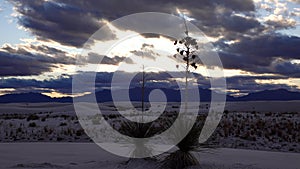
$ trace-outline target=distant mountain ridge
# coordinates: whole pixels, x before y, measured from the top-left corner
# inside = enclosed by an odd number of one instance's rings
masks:
[[[300,92],[295,92],[289,91],[285,89],[278,89],[276,90],[266,90],[249,94],[245,96],[239,97],[226,96],[227,101],[283,101],[300,100]],[[7,94],[0,97],[0,103],[37,103],[50,102],[69,103],[73,102],[73,97],[54,98],[38,93],[21,93],[19,94]],[[163,88],[164,89],[160,89],[165,93],[166,97],[169,102],[179,102],[181,99],[180,91],[179,90]],[[108,102],[113,100],[111,94],[111,90],[103,90],[95,93],[97,102]],[[129,90],[129,93],[129,97],[131,101],[141,101],[141,88],[133,88]],[[208,89],[203,89],[199,88],[200,98],[200,102],[209,102],[211,99],[211,95],[212,91]],[[85,96],[81,96],[76,99],[83,101],[88,101],[93,95],[87,95]],[[145,91],[145,96],[148,96],[153,89],[147,87]],[[115,92],[117,96],[122,96],[122,92],[123,94],[128,91],[120,90]],[[145,97],[145,101],[147,102],[149,101],[149,97]],[[215,93],[216,96],[218,97],[219,94]],[[123,101],[127,100],[125,97]],[[122,101],[122,99],[119,100]]]
[[[35,103],[52,102],[56,102],[67,103],[72,102],[72,98],[70,97],[56,98],[52,98],[48,96],[38,93],[34,93],[30,92],[30,93],[9,94],[8,94],[1,96],[0,97],[0,103]]]
[[[238,102],[239,101],[257,101],[255,100],[262,101],[287,101],[296,100],[300,100],[300,92],[295,92],[289,91],[285,89],[278,89],[276,90],[266,90],[258,92],[248,94],[248,95],[242,97],[236,98]]]

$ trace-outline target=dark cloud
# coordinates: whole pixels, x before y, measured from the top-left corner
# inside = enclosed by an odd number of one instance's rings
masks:
[[[115,56],[113,57],[103,56],[96,53],[89,53],[88,56],[84,56],[82,59],[84,63],[97,64],[104,64],[113,65],[117,65],[122,62],[124,62],[128,64],[132,64],[134,63],[132,59],[124,57]]]
[[[72,76],[65,75],[60,77],[41,81],[33,79],[19,79],[15,78],[5,79],[0,79],[0,88],[12,88],[17,89],[13,92],[51,92],[56,91],[65,94],[72,94]],[[276,80],[285,79],[288,77],[280,76],[236,76],[227,78],[227,88],[230,90],[239,90],[238,94],[239,93],[246,93],[265,90],[270,89],[277,89],[282,88],[290,90],[299,91],[296,86],[292,86],[288,84],[260,84],[255,81],[258,80],[268,80],[272,79]],[[175,80],[171,78],[170,74],[166,72],[160,73],[147,73],[147,81],[146,86],[153,88],[178,88],[177,84]],[[96,74],[95,83],[96,90],[107,89],[111,87],[111,84],[114,73],[106,72],[100,72]],[[205,88],[210,88],[209,78],[206,78],[198,74],[194,74],[200,87]],[[132,73],[124,72],[119,72],[123,78],[119,81],[115,81],[114,86],[118,86],[120,88],[124,87],[124,80],[128,80]],[[140,79],[141,74],[137,74],[131,81],[131,87],[141,87]],[[80,75],[87,77],[89,76],[93,76],[94,72],[81,72]],[[185,76],[183,72],[171,72],[176,74],[177,77],[183,77]],[[234,94],[237,92],[229,92],[229,94]],[[90,91],[91,89],[86,90]]]
[[[272,63],[271,68],[272,71],[279,74],[283,74],[290,77],[295,77],[300,78],[300,64],[298,63],[293,63],[289,61],[281,59],[277,59]]]
[[[0,88],[13,88],[17,90],[13,92],[52,92],[54,91],[66,94],[72,94],[72,76],[65,75],[60,77],[46,80],[25,79],[12,78],[6,79],[0,79]],[[168,81],[164,82],[162,81],[170,79],[170,75],[166,73],[147,73],[147,86],[152,87],[169,87],[176,86],[176,84]],[[95,80],[95,84],[96,90],[100,90],[111,87],[111,84],[114,73],[108,72],[100,72],[96,74]],[[116,72],[121,75],[122,79],[115,81],[115,85],[121,88],[126,86],[122,83],[125,83],[124,80],[128,81],[129,80],[132,82],[131,87],[140,87],[141,77],[140,79],[141,74],[137,74],[132,80],[130,78],[132,74],[127,72]],[[90,77],[94,77],[94,72],[79,72],[78,76]],[[152,80],[157,80],[163,82],[157,82],[153,83]],[[87,91],[91,91],[88,88]],[[184,75],[184,73],[181,74]]]
[[[279,77],[269,76],[271,77],[265,76],[267,77],[249,76],[238,76],[234,77],[231,77],[227,78],[227,87],[230,91],[230,89],[234,90],[238,90],[241,91],[236,93],[250,93],[265,90],[276,89],[280,89],[295,90],[299,91],[299,89],[297,89],[297,86],[293,86],[288,84],[283,84],[285,83],[279,84],[266,83],[262,84],[255,81],[258,80],[270,80],[272,79],[277,80],[282,79],[286,79],[285,77],[277,76]]]
[[[231,16],[223,16],[222,21],[223,19],[222,23],[223,27],[230,31],[235,32],[244,33],[248,33],[246,32],[252,29],[261,27],[261,24],[256,19],[252,18],[248,18],[240,16],[233,15]]]
[[[148,44],[144,43],[143,45],[142,43],[142,46],[140,50],[129,51],[133,54],[137,56],[138,56],[154,60],[159,56],[160,56],[159,54],[154,51],[154,45],[152,44]]]
[[[260,74],[263,73],[272,73],[279,75],[276,77],[264,77],[272,79],[277,78],[300,77],[299,64],[289,62],[294,59],[300,59],[300,38],[295,36],[289,36],[275,33],[275,31],[291,28],[295,26],[289,22],[277,21],[269,20],[264,23],[260,23],[257,18],[255,6],[253,0],[200,0],[202,1],[159,0],[154,2],[149,0],[100,0],[79,1],[71,0],[60,0],[46,1],[38,0],[34,1],[30,0],[11,0],[19,14],[18,19],[18,23],[40,39],[47,41],[55,41],[65,45],[80,47],[85,43],[88,38],[104,24],[104,20],[111,21],[130,14],[141,12],[163,12],[172,14],[176,13],[176,8],[188,11],[190,17],[196,19],[191,22],[195,24],[207,35],[214,37],[224,37],[215,44],[218,49],[222,61],[225,68],[232,69],[240,69]],[[26,48],[21,48],[15,49],[9,46],[2,47],[0,51],[1,66],[0,76],[14,76],[37,75],[42,73],[51,71],[58,64],[74,64],[74,59],[67,56],[65,52],[57,49],[44,46],[31,45]],[[262,77],[234,77],[228,79],[229,88],[240,90],[244,92],[261,90],[280,87],[285,88],[292,88],[287,84],[278,85],[268,84],[257,84],[254,80]],[[71,77],[63,79],[44,81],[23,81],[18,83],[39,88],[49,88],[64,92],[70,92],[69,86]],[[124,60],[128,63],[133,63],[132,60],[117,56],[113,57],[101,56],[91,52],[85,60],[89,63],[97,63],[101,58],[103,64],[117,65]],[[169,28],[176,33],[184,28],[181,21],[180,22],[154,20],[154,23],[162,29]],[[111,73],[97,75],[97,87],[108,87],[110,82]],[[117,37],[112,30],[106,29],[104,34],[94,37],[100,40],[109,40]],[[143,30],[148,28],[147,23],[137,28],[133,28],[129,23],[123,25],[122,29]],[[201,85],[209,87],[209,80],[199,75],[198,81]],[[153,75],[152,79],[169,80],[163,73],[161,76]],[[157,37],[160,35],[148,33],[143,35],[146,37]],[[131,52],[137,55],[145,55],[139,50]],[[174,24],[178,25],[178,29],[171,29]],[[236,40],[235,44],[228,44],[232,40]],[[152,48],[148,45],[143,45],[143,48]],[[57,84],[59,83],[66,84],[66,86],[61,86]],[[146,55],[153,57],[153,52]],[[41,54],[31,52],[31,50],[37,51]],[[19,86],[11,85],[12,89]],[[296,0],[290,0],[294,2],[299,2]],[[6,84],[14,84],[10,82]],[[54,85],[58,86],[56,89]]]
[[[200,26],[206,30],[206,33],[216,32],[221,28],[230,29],[240,31],[244,31],[258,24],[254,21],[236,17],[232,19],[221,17],[218,16],[224,16],[224,13],[229,14],[234,12],[247,13],[256,11],[252,0],[216,0],[188,1],[184,2],[177,0],[172,1],[160,0],[155,2],[148,0],[125,0],[121,1],[113,0],[104,0],[100,1],[96,0],[91,0],[82,2],[71,0],[65,0],[43,1],[39,0],[35,1],[29,0],[12,0],[16,10],[20,15],[19,20],[19,24],[28,29],[35,35],[44,40],[53,40],[66,45],[77,46],[82,46],[91,35],[103,25],[102,18],[111,21],[123,16],[140,12],[156,12],[175,13],[177,8],[189,11],[194,18],[201,22]],[[104,40],[116,38],[111,30],[108,30],[104,37],[98,37]],[[237,26],[229,26],[233,24]],[[243,28],[239,27],[243,24]]]
[[[144,43],[142,46],[142,48],[148,48],[146,47],[150,48],[154,48],[154,45],[152,44],[148,44]]]
[[[28,29],[35,35],[40,39],[48,41],[49,40],[53,40],[65,45],[76,46],[82,46],[94,32],[98,30],[103,23],[100,22],[102,18],[97,15],[98,11],[89,10],[76,5],[76,3],[65,3],[62,1],[43,1],[39,0],[35,1],[27,0],[12,0],[16,8],[17,12],[21,14],[19,18],[19,24]],[[114,33],[108,30],[104,37],[98,37],[104,40],[116,38],[115,37]]]
[[[240,42],[229,46],[226,50],[227,52],[247,56],[247,55],[253,57],[258,60],[260,59],[264,60],[266,59],[268,60],[273,57],[281,57],[287,59],[300,59],[300,51],[298,46],[300,45],[300,38],[295,36],[290,36],[279,34],[273,34],[271,35],[267,35],[255,37],[249,37],[241,39],[240,38]]]
[[[143,57],[146,58],[155,60],[157,56],[158,56],[160,55],[151,50],[144,51],[142,50],[133,50],[135,51],[131,51],[131,53],[137,56]]]
[[[57,67],[57,64],[75,64],[75,59],[70,57],[66,55],[66,53],[57,49],[44,46],[30,46],[20,47],[16,49],[9,46],[5,46],[0,49],[0,76],[22,76],[39,75],[45,72],[51,72],[52,68]],[[30,52],[36,50],[43,52],[43,54],[39,54]]]
[[[284,36],[277,36],[271,37],[273,36],[266,37],[262,37],[264,38],[260,39],[260,42],[265,42],[262,48],[258,48],[260,53],[265,55],[267,56],[271,56],[271,55],[275,56],[279,56],[284,58],[287,59],[300,59],[300,51],[298,47],[300,44],[300,38],[295,36],[286,36],[282,35]]]
[[[299,77],[299,64],[292,64],[290,61],[294,59],[300,59],[300,51],[298,47],[300,44],[300,38],[295,36],[289,36],[278,34],[273,34],[250,38],[249,37],[240,39],[240,42],[231,45],[227,45],[221,42],[221,48],[222,49],[219,53],[224,67],[231,69],[239,69],[246,70],[251,72],[260,73],[273,73],[280,74],[293,77]],[[220,44],[216,44],[219,46]]]
[[[43,45],[19,45],[16,49],[8,45],[4,45],[0,50],[0,76],[24,76],[39,75],[46,72],[51,72],[53,68],[57,68],[60,65],[76,65],[76,59],[70,56],[67,52],[54,48]],[[129,64],[133,64],[133,60],[129,58],[116,56],[111,58],[112,57],[102,56],[95,53],[89,53],[87,57],[81,58],[85,64],[89,63],[94,64],[100,64],[99,61],[102,60],[101,63],[102,64],[118,65],[119,63],[124,62]]]
[[[176,8],[189,11],[191,17],[195,18],[194,23],[209,36],[223,36],[228,40],[237,39],[241,37],[241,33],[253,36],[260,35],[269,29],[266,25],[262,25],[256,18],[255,12],[256,12],[255,6],[253,0],[215,0],[187,1],[183,2],[178,0],[171,1],[161,0],[153,2],[149,0],[125,0],[121,1],[113,0],[91,0],[83,2],[71,0],[38,1],[24,0],[11,0],[15,5],[16,9],[21,15],[18,22],[24,27],[29,29],[32,33],[45,40],[53,40],[66,45],[77,46],[82,46],[91,35],[103,25],[102,18],[111,21],[120,17],[139,12],[155,12],[176,13]],[[115,38],[114,34],[111,30],[107,30],[105,34],[101,34],[99,39],[105,40]],[[166,28],[168,24],[174,25],[174,23],[165,21],[161,23],[157,20],[155,25]],[[143,27],[139,28],[130,28],[133,29],[145,29]],[[286,29],[283,24],[282,29]],[[287,28],[291,28],[287,24]]]
[[[15,93],[24,92],[51,92],[55,91],[67,94],[71,94],[72,92],[72,79],[69,75],[65,77],[61,77],[56,79],[45,80],[41,81],[33,79],[19,79],[15,78],[5,79],[0,80],[0,88],[12,88],[16,89]]]

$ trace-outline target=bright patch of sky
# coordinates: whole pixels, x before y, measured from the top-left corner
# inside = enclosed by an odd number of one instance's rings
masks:
[[[286,25],[291,24],[289,25],[294,25],[293,27],[286,29],[279,30],[278,32],[292,36],[299,36],[300,34],[300,4],[291,0],[254,0],[255,3],[257,8],[257,14],[258,18],[260,21],[264,21],[269,20],[279,22]]]
[[[0,9],[0,27],[1,31],[0,46],[1,46],[6,43],[11,44],[16,44],[20,43],[22,38],[32,38],[32,36],[27,32],[19,27],[17,23],[17,19],[14,17],[12,15],[14,11],[13,12],[13,7],[9,2],[2,0],[1,0]]]
[[[294,16],[293,17],[297,22],[296,28],[282,31],[282,32],[290,35],[299,36],[300,34],[300,4],[298,3],[299,4],[295,3],[288,3],[288,6],[287,4],[288,9],[291,9],[292,13],[290,14]]]
[[[296,86],[299,90],[300,88],[300,78],[290,78],[286,79],[275,79],[261,80],[258,79],[254,81],[257,83],[260,84],[272,84],[281,85],[279,84],[283,85],[288,84],[290,86]]]

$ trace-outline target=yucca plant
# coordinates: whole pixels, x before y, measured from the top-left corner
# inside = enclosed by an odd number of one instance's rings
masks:
[[[129,120],[125,120],[121,122],[121,126],[119,130],[121,133],[126,135],[132,138],[131,140],[135,147],[136,148],[132,151],[130,156],[133,158],[137,158],[143,156],[147,156],[152,155],[151,151],[152,153],[151,147],[147,146],[145,141],[142,141],[141,138],[147,138],[152,136],[156,133],[156,129],[152,127],[152,123],[144,123],[145,103],[145,92],[146,76],[145,67],[146,66],[142,65],[142,73],[141,86],[142,84],[141,96],[142,118],[138,121],[140,122],[134,122]],[[144,58],[144,54],[142,57]]]
[[[163,162],[162,167],[163,168],[178,169],[182,169],[190,166],[199,165],[199,161],[198,160],[192,153],[193,152],[202,150],[200,149],[203,145],[199,144],[199,139],[203,125],[204,125],[205,117],[203,116],[198,116],[196,121],[186,136],[177,144],[178,150],[169,154],[165,159]],[[184,120],[180,120],[178,125],[175,127],[173,132],[176,138],[181,138],[184,132],[185,131],[189,129],[189,125],[188,123],[189,121]]]
[[[199,161],[197,159],[192,153],[194,151],[200,151],[202,146],[207,147],[203,144],[199,144],[199,139],[206,117],[198,115],[195,123],[190,128],[192,120],[188,120],[188,118],[181,117],[183,120],[179,120],[176,131],[174,131],[175,138],[184,138],[176,145],[179,149],[167,156],[163,163],[163,168],[178,169],[182,169],[190,166],[199,165]],[[198,69],[197,62],[200,60],[196,54],[199,49],[199,47],[196,39],[189,36],[189,34],[187,26],[186,21],[183,14],[184,23],[186,28],[185,35],[187,35],[183,38],[175,41],[174,44],[176,46],[177,54],[174,55],[175,58],[184,63],[185,73],[185,94],[184,98],[185,108],[184,106],[185,111],[183,116],[187,117],[188,109],[188,101],[189,99],[188,94],[189,86],[188,80],[190,73],[191,69]],[[189,131],[188,134],[182,137],[186,131]],[[175,66],[179,69],[179,64]]]
[[[151,147],[148,147],[144,141],[138,140],[140,138],[147,138],[151,136],[156,132],[154,128],[149,124],[151,123],[140,123],[128,121],[123,121],[119,130],[122,134],[124,134],[130,137],[132,137],[132,144],[134,144],[135,148],[131,153],[130,157],[134,158],[139,156],[148,155],[152,153]]]
[[[141,123],[129,121],[125,120],[127,121],[122,121],[119,130],[119,132],[132,138],[128,141],[135,146],[133,150],[133,151],[130,152],[130,158],[125,163],[125,168],[130,168],[137,167],[137,165],[152,163],[152,161],[157,160],[154,158],[152,158],[152,147],[148,146],[146,141],[137,140],[140,138],[146,138],[150,136],[154,132],[152,127],[147,123]],[[150,155],[151,157],[145,158],[141,158],[139,157],[144,156],[146,157]]]

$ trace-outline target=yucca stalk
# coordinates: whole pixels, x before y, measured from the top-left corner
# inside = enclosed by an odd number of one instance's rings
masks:
[[[181,141],[177,144],[178,150],[170,154],[165,160],[163,164],[164,168],[176,169],[180,169],[199,164],[198,160],[194,156],[191,152],[195,150],[199,147],[199,139],[203,125],[204,121],[198,117],[195,124],[190,129],[189,119],[180,117],[181,115],[177,118],[181,118],[183,119],[179,120],[179,125],[177,125],[177,130],[176,127],[174,132],[175,138],[182,138],[183,134],[187,131],[189,131],[187,135],[185,135]],[[196,60],[197,56],[194,54],[199,48],[195,39],[189,36],[189,34],[187,26],[186,21],[183,14],[184,23],[186,28],[185,35],[186,35],[183,39],[174,41],[174,45],[178,45],[177,50],[178,54],[174,55],[175,58],[178,58],[186,64],[184,65],[185,71],[185,77],[184,106],[184,116],[188,117],[188,91],[189,89],[188,82],[190,70],[190,66],[197,70]],[[179,65],[176,66],[179,67]]]

